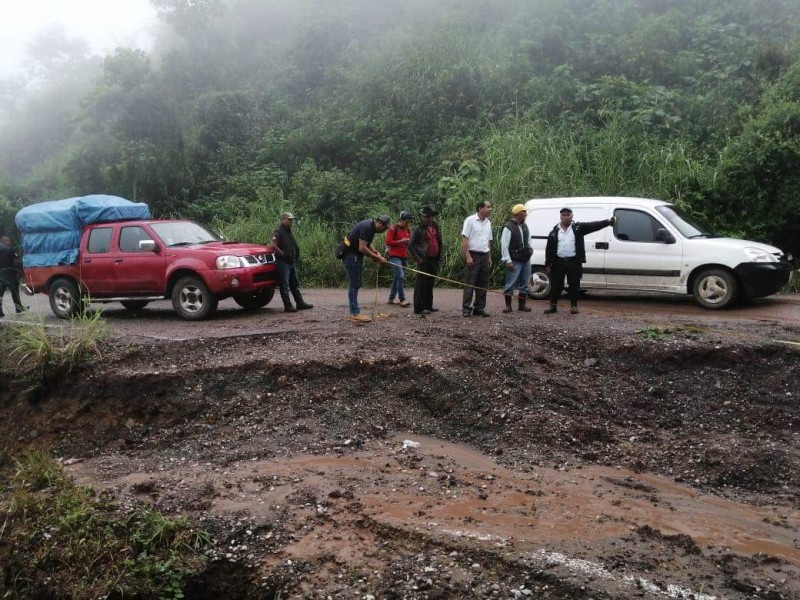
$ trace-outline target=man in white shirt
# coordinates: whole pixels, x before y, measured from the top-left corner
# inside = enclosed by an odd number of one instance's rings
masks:
[[[573,213],[570,208],[565,207],[560,210],[560,223],[555,226],[548,236],[545,253],[545,267],[551,275],[550,305],[544,312],[550,314],[557,312],[557,302],[563,290],[565,275],[567,280],[571,305],[570,314],[578,314],[577,302],[580,291],[580,281],[582,274],[582,264],[586,262],[584,236],[616,223],[616,216],[600,221],[583,223],[573,222]]]
[[[465,256],[466,266],[464,282],[466,285],[463,293],[462,316],[467,317],[472,315],[486,317],[491,316],[485,311],[486,301],[486,291],[489,281],[490,270],[492,265],[490,249],[492,234],[491,222],[488,218],[492,211],[491,201],[481,201],[476,204],[476,213],[466,218],[462,228],[462,250]]]

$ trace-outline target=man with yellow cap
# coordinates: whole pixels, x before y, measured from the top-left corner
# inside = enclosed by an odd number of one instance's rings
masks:
[[[530,259],[533,252],[530,242],[530,235],[526,222],[527,213],[524,204],[516,204],[511,208],[512,217],[504,226],[500,237],[501,259],[506,268],[506,275],[504,288],[505,306],[504,313],[512,313],[512,300],[514,288],[518,287],[518,311],[530,312],[531,308],[526,306],[528,294],[528,285],[531,275],[531,268]]]

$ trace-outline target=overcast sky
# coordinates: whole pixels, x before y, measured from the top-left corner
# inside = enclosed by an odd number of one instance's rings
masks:
[[[151,42],[151,29],[157,23],[156,11],[147,0],[0,0],[0,78],[7,77],[21,70],[26,56],[26,48],[36,34],[54,25],[60,25],[69,37],[78,37],[86,41],[94,54],[106,54],[118,46],[135,47],[149,49]]]

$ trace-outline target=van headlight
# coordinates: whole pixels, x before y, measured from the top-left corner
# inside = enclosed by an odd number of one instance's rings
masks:
[[[242,263],[239,257],[230,255],[226,255],[224,256],[220,256],[216,258],[216,268],[222,270],[229,269],[242,268]]]
[[[750,247],[744,248],[744,252],[748,260],[752,262],[779,262],[779,259],[771,253],[759,248]]]

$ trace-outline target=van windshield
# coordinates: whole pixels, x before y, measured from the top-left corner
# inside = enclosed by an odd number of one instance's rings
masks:
[[[662,205],[655,208],[663,216],[685,237],[690,239],[695,238],[705,238],[718,237],[705,223],[693,216],[688,215],[673,205]]]

